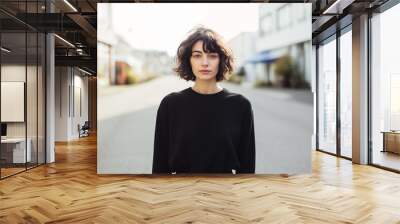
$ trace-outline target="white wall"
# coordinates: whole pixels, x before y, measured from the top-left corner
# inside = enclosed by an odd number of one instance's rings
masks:
[[[25,82],[25,79],[26,69],[25,65],[2,65],[1,68],[1,81],[18,81]],[[25,126],[26,126],[24,122],[9,122],[11,123],[7,123],[7,136],[10,137],[25,137]],[[33,67],[28,67],[28,73],[32,68]],[[1,110],[6,110],[6,108],[1,108]]]
[[[88,119],[88,78],[81,72],[75,68],[67,67],[56,67],[56,76],[55,107],[55,118],[56,122],[55,141],[67,141],[79,138],[78,128],[78,124],[83,125]],[[80,105],[82,111],[80,112]]]
[[[2,107],[1,114],[1,122],[24,122],[25,118],[24,118],[25,86],[25,82],[7,82],[1,81],[1,109]],[[36,109],[36,104],[35,107]]]
[[[36,67],[32,66],[18,65],[2,65],[1,70],[1,81],[4,82],[11,81],[26,82],[25,77],[27,71],[29,75],[32,74],[36,74]],[[27,117],[28,123],[29,121],[28,128],[28,135],[34,131],[32,130],[36,130],[36,124],[30,123],[37,120],[36,113],[31,113],[36,109],[36,100],[34,105],[28,104],[33,102],[36,97],[36,88],[32,89],[33,88],[27,88],[27,95],[28,97],[27,102],[27,106],[31,106],[31,108],[27,108],[28,112]],[[7,137],[25,137],[25,130],[26,122],[7,122]],[[29,80],[30,84],[36,85],[33,80]],[[7,110],[7,108],[1,108],[1,110]],[[32,106],[35,108],[32,110]]]
[[[68,137],[67,136],[68,129],[67,124],[66,117],[68,117],[68,99],[69,101],[68,90],[69,79],[68,72],[68,67],[56,67],[55,70],[55,141],[67,141]]]
[[[71,132],[72,138],[76,138],[79,137],[78,128],[78,124],[83,125],[85,121],[88,121],[88,80],[87,76],[84,77],[80,75],[81,73],[76,74],[77,70],[75,70],[74,73],[74,80],[73,84],[74,88],[74,96],[70,99],[74,99],[74,102],[70,104],[75,106],[72,109],[72,118],[71,123],[72,121],[71,128],[72,126]]]

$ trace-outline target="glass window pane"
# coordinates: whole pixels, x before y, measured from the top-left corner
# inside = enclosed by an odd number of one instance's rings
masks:
[[[2,178],[25,170],[45,161],[45,74],[45,35],[19,21],[12,18],[0,11],[0,16],[8,23],[2,23],[0,29],[1,58],[0,62],[1,70],[1,109],[2,139],[0,147],[0,177]],[[37,1],[1,1],[0,6],[8,11],[21,16],[25,13],[33,18],[28,17],[34,25],[35,13],[43,13],[45,10],[45,0]]]
[[[340,109],[341,131],[341,155],[351,158],[352,156],[352,35],[351,30],[340,37],[340,88]]]
[[[28,40],[27,43],[28,52],[27,59],[27,80],[26,85],[27,91],[26,98],[27,108],[26,106],[27,114],[27,141],[29,145],[30,151],[27,165],[28,169],[37,165],[37,127],[37,102],[37,77],[38,69],[37,65],[38,61],[38,56],[37,58],[38,50],[37,48],[38,44],[38,37],[36,32],[28,32],[27,35]]]
[[[2,178],[25,170],[26,160],[30,158],[29,153],[29,146],[27,152],[26,147],[27,145],[25,141],[26,137],[26,125],[24,116],[25,110],[25,104],[24,102],[26,86],[26,36],[25,32],[21,32],[17,33],[1,33],[1,48],[7,50],[1,50],[1,121],[3,130],[1,144],[1,172]]]
[[[319,84],[318,89],[318,102],[319,107],[318,116],[319,114],[318,145],[319,149],[332,153],[336,153],[336,41],[334,40],[320,46],[318,50],[318,66],[319,64],[318,79]]]
[[[393,169],[400,170],[400,113],[399,109],[400,89],[400,64],[398,61],[398,53],[400,50],[400,34],[395,28],[400,20],[400,4],[399,4],[382,13],[374,15],[372,19],[372,66],[372,113],[372,163]]]

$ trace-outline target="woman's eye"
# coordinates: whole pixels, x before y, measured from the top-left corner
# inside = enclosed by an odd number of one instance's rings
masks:
[[[211,58],[217,58],[219,56],[217,55],[210,55]]]
[[[194,58],[199,58],[201,56],[199,55],[193,55]]]

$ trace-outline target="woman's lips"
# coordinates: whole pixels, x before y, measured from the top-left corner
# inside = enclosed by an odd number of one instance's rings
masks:
[[[200,70],[200,73],[207,74],[211,72],[210,70]]]

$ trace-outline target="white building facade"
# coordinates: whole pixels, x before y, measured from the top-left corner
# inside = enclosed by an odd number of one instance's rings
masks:
[[[311,84],[311,51],[312,47],[311,40],[312,31],[311,16],[311,3],[276,3],[272,4],[261,4],[259,11],[259,31],[256,43],[256,51],[259,53],[265,51],[269,52],[277,57],[287,54],[291,56],[295,61],[304,77],[307,82]],[[263,79],[268,75],[273,82],[275,76],[274,72],[275,68],[275,64],[271,59],[271,62],[257,64],[258,79]]]
[[[254,82],[256,79],[256,65],[254,64],[247,63],[247,59],[257,53],[256,48],[257,32],[243,32],[231,39],[228,43],[229,47],[232,49],[234,56],[234,61],[236,70],[237,72],[240,68],[244,68],[246,76],[244,82]]]

